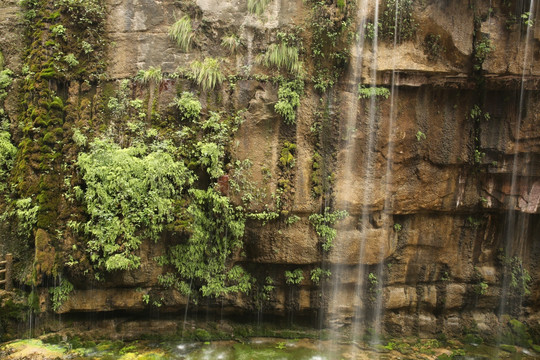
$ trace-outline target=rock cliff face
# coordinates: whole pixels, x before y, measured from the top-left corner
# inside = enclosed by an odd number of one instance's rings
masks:
[[[162,76],[155,85],[130,85],[128,99],[141,99],[145,128],[156,127],[161,137],[178,130],[181,114],[169,104],[184,91],[197,92],[204,117],[221,111],[223,117],[241,110],[243,121],[226,150],[224,174],[218,179],[199,174],[198,188],[239,179],[239,163],[249,158],[251,164],[241,192],[224,191],[247,215],[243,249],[232,254],[228,265],[240,264],[257,279],[249,294],[229,293],[207,304],[238,315],[256,311],[283,316],[292,313],[322,318],[327,324],[372,321],[370,315],[381,301],[384,330],[393,333],[431,335],[441,332],[458,333],[475,323],[479,330],[492,334],[502,311],[521,317],[534,326],[540,326],[540,118],[540,19],[538,5],[525,0],[469,1],[402,1],[393,34],[387,30],[395,1],[379,1],[355,1],[324,2],[272,0],[260,15],[249,13],[247,0],[106,0],[103,33],[94,48],[102,57],[86,61],[99,70],[54,76],[39,84],[62,98],[61,133],[57,138],[59,160],[48,163],[24,154],[26,141],[41,141],[50,127],[38,127],[34,136],[25,129],[24,113],[41,106],[36,98],[23,97],[29,92],[27,77],[44,69],[28,61],[34,48],[49,49],[46,36],[30,33],[24,19],[33,8],[23,8],[14,0],[0,3],[0,45],[5,67],[14,71],[3,105],[12,140],[19,152],[7,181],[18,189],[10,194],[11,202],[28,197],[41,206],[39,195],[49,190],[56,198],[51,223],[32,223],[33,236],[24,250],[12,250],[16,229],[4,236],[4,248],[20,255],[21,282],[30,281],[41,293],[42,308],[51,307],[43,280],[63,273],[75,288],[55,311],[62,313],[125,311],[143,311],[155,302],[165,311],[182,311],[189,298],[176,289],[166,288],[157,278],[168,271],[157,259],[182,237],[175,231],[166,230],[159,241],[144,240],[137,251],[141,266],[129,271],[118,270],[104,274],[104,281],[96,282],[83,269],[93,263],[85,248],[86,238],[66,225],[73,213],[86,220],[84,204],[69,202],[70,187],[86,187],[75,165],[77,154],[89,149],[76,145],[75,129],[80,129],[89,140],[121,129],[109,105],[125,78],[132,80],[140,70],[160,69]],[[265,66],[256,58],[285,37],[300,49],[304,76]],[[216,57],[225,80],[212,91],[201,90],[189,73],[190,63]],[[300,76],[306,81],[291,125],[276,110],[284,80]],[[344,39],[348,34],[335,29],[348,21],[353,40],[343,43],[343,62],[331,57],[338,45],[321,44],[324,60],[317,60],[318,30],[326,26]],[[191,48],[182,52],[168,34],[172,24],[189,14],[193,33]],[[49,15],[40,31],[59,38]],[[222,46],[222,38],[235,34],[235,51]],[[23,266],[23,255],[35,252],[36,265]],[[61,173],[44,188],[42,182],[47,171]],[[323,86],[317,75],[325,72],[332,83]],[[334,211],[348,211],[342,220],[330,219]],[[63,39],[63,54],[69,54],[69,37]],[[338,233],[332,241],[324,234],[334,228]],[[53,12],[55,7],[42,0],[44,11]],[[60,10],[60,19],[69,13],[69,8]],[[32,279],[31,267],[41,273]],[[34,166],[21,170],[23,161]],[[311,214],[322,214],[319,223]],[[4,212],[13,206],[6,200]],[[99,60],[107,67],[100,72]]]

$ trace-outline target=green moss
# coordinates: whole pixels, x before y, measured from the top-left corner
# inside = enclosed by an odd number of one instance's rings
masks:
[[[500,344],[500,349],[502,349],[504,351],[511,353],[516,353],[517,351],[516,347],[511,345],[502,344],[501,346]]]

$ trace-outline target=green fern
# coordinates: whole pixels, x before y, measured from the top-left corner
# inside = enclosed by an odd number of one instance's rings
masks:
[[[266,52],[258,57],[258,61],[268,67],[272,67],[273,66],[279,69],[283,68],[293,74],[300,74],[302,71],[302,64],[299,60],[299,52],[297,47],[293,46],[289,46],[284,43],[279,44],[271,44]]]
[[[236,35],[233,34],[228,36],[224,36],[222,39],[221,46],[228,49],[231,53],[236,53],[238,49],[241,44],[241,42],[240,38]]]
[[[179,47],[185,52],[189,50],[193,37],[193,33],[190,16],[186,15],[174,23],[169,30],[169,37],[176,42]]]
[[[248,12],[254,14],[258,15],[262,15],[264,12],[267,6],[272,0],[248,0],[247,2]]]
[[[163,76],[160,67],[151,67],[147,70],[140,70],[136,76],[136,80],[140,81],[141,83],[146,84],[153,83],[157,85],[162,82]]]
[[[215,86],[220,84],[224,81],[225,77],[221,72],[220,67],[220,62],[217,58],[206,57],[203,62],[198,61],[194,61],[191,65],[192,75],[193,80],[200,86],[202,86],[203,90],[212,90]]]

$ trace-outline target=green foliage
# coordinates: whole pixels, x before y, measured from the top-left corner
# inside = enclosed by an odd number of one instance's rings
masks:
[[[52,307],[53,311],[57,311],[61,307],[63,303],[69,299],[69,295],[74,289],[73,285],[68,281],[62,278],[59,286],[55,287],[49,289],[51,296]]]
[[[199,154],[199,163],[205,167],[209,175],[213,178],[218,178],[224,174],[223,165],[222,159],[225,154],[223,146],[219,144],[212,142],[198,142],[196,146],[198,150]]]
[[[301,283],[304,279],[303,273],[302,269],[298,268],[292,271],[285,271],[285,273],[286,283],[290,285],[297,285]]]
[[[393,227],[396,232],[400,232],[402,229],[402,225],[398,223],[395,223],[393,226]]]
[[[7,92],[6,90],[11,86],[12,82],[13,73],[11,70],[6,68],[6,69],[0,71],[0,102],[4,100],[7,96]]]
[[[102,0],[59,0],[55,1],[55,5],[59,7],[62,11],[67,13],[75,23],[81,26],[95,25],[102,22],[105,17],[105,10]]]
[[[279,160],[281,165],[284,168],[289,167],[293,168],[295,164],[294,153],[296,149],[296,144],[291,143],[287,141],[285,141],[281,150],[281,155]]]
[[[478,71],[482,69],[482,65],[488,56],[495,48],[491,41],[488,37],[483,37],[475,42],[474,51],[474,63],[473,68]]]
[[[417,141],[419,142],[426,139],[427,138],[425,133],[424,133],[420,130],[418,130],[416,134]]]
[[[59,24],[52,27],[51,26],[51,31],[53,35],[54,36],[65,37],[66,33],[66,28],[61,24]]]
[[[15,231],[20,240],[29,240],[33,235],[34,226],[36,226],[39,208],[38,204],[34,206],[31,198],[24,198],[22,199],[18,199],[12,202],[7,210],[0,215],[0,222],[7,222],[14,223]]]
[[[269,222],[278,218],[279,218],[279,213],[274,211],[265,211],[257,213],[252,213],[248,214],[248,218],[256,220],[261,221],[263,226],[265,225]]]
[[[396,38],[397,42],[400,43],[404,41],[412,40],[416,32],[418,25],[413,18],[413,0],[385,0],[385,7],[380,17],[380,21],[379,36],[385,40],[392,41]],[[397,28],[396,25],[396,15],[397,17]]]
[[[489,286],[486,282],[482,281],[473,286],[474,292],[478,294],[479,295],[484,295],[486,294],[489,287]]]
[[[63,57],[64,62],[66,62],[67,63],[69,67],[74,67],[78,65],[79,65],[79,61],[77,59],[74,54],[70,53]]]
[[[194,178],[182,162],[176,161],[171,154],[162,149],[150,151],[142,144],[124,149],[108,140],[95,140],[90,146],[90,153],[79,153],[77,164],[86,186],[80,193],[90,219],[81,226],[81,230],[89,237],[86,249],[95,268],[109,271],[135,268],[139,267],[139,258],[135,253],[143,239],[147,238],[156,241],[161,233],[164,224],[173,221],[173,205],[185,186],[192,183]]]
[[[197,97],[193,93],[189,92],[183,92],[180,97],[176,97],[174,100],[174,105],[180,110],[181,116],[183,120],[196,121],[199,119],[202,108],[201,104]]]
[[[263,54],[257,57],[257,61],[268,67],[274,67],[278,69],[284,69],[295,75],[300,75],[303,70],[303,66],[299,59],[299,49],[295,46],[289,46],[286,42],[282,42],[279,44],[273,44],[269,45],[267,51]]]
[[[343,210],[337,210],[331,213],[326,207],[323,214],[313,214],[308,217],[311,223],[319,237],[323,239],[322,247],[324,251],[329,251],[333,245],[333,241],[337,235],[337,230],[331,227],[333,225],[338,221],[344,219],[349,215],[347,211]]]
[[[289,216],[285,221],[286,224],[288,225],[292,225],[297,222],[301,220],[299,216],[292,214],[294,215]]]
[[[314,74],[312,78],[315,90],[322,94],[335,85],[346,67],[350,57],[350,50],[354,40],[355,33],[354,24],[354,20],[356,16],[356,1],[338,1],[337,3],[314,0],[309,0],[311,7],[311,15],[309,21],[312,34],[312,42],[310,48],[314,66]]]
[[[140,70],[135,77],[136,80],[144,84],[148,84],[153,83],[151,84],[159,85],[161,82],[163,78],[162,72],[160,67],[149,67],[149,69],[145,70]]]
[[[509,279],[509,285],[512,290],[513,295],[519,296],[530,295],[530,284],[532,279],[527,269],[523,265],[522,259],[516,256],[514,257],[508,257],[504,255],[500,255],[500,260],[503,266],[504,273]]]
[[[379,281],[376,275],[370,272],[368,275],[368,294],[369,298],[368,299],[371,303],[375,302],[377,297],[380,292],[379,283]]]
[[[238,49],[242,44],[242,43],[240,39],[237,35],[234,34],[222,37],[221,46],[227,49],[232,53],[236,53]]]
[[[262,15],[264,12],[267,6],[272,0],[247,0],[247,8],[249,13],[258,15]]]
[[[87,143],[87,138],[78,128],[74,128],[73,133],[72,139],[77,146],[82,147],[86,145]]]
[[[189,50],[193,37],[193,31],[190,16],[186,15],[177,21],[170,27],[169,32],[169,36],[172,40],[176,42],[179,47],[185,52]]]
[[[424,51],[427,55],[428,60],[432,61],[436,61],[438,59],[442,57],[446,50],[441,40],[441,36],[431,33],[425,36],[423,45],[424,47]]]
[[[85,41],[82,41],[81,43],[81,47],[83,51],[85,54],[89,54],[93,52],[94,52],[94,48],[93,48],[92,44],[89,43]]]
[[[174,287],[185,295],[192,296],[199,295],[216,297],[232,293],[240,292],[247,293],[251,288],[251,277],[241,266],[231,264],[231,256],[242,248],[245,223],[245,219],[240,209],[233,206],[227,197],[220,194],[212,188],[206,190],[192,189],[189,192],[191,196],[191,203],[187,211],[191,219],[190,226],[191,236],[185,241],[171,248],[167,256],[162,260],[163,264],[172,265],[177,272],[167,274],[159,279],[163,285]]]
[[[4,191],[7,187],[6,180],[12,168],[15,157],[17,152],[17,148],[11,143],[10,138],[10,134],[7,130],[7,122],[4,122],[0,128],[0,193]]]
[[[491,117],[489,113],[487,112],[483,112],[481,108],[477,105],[475,104],[471,110],[470,112],[470,116],[471,120],[477,121],[484,120],[488,121]]]
[[[274,108],[277,113],[282,116],[286,124],[291,125],[295,123],[296,119],[296,109],[300,103],[300,95],[303,93],[304,83],[302,80],[294,80],[292,81],[286,82],[280,85],[278,92],[278,101],[275,105]]]
[[[523,12],[525,13],[521,14],[521,18],[523,23],[526,27],[531,27],[531,29],[534,25],[534,18],[532,17],[530,12]]]
[[[312,172],[311,176],[312,190],[312,194],[314,197],[321,196],[325,189],[323,182],[323,158],[318,152],[314,152],[312,163]]]
[[[382,87],[374,87],[376,86],[366,87],[360,83],[358,86],[358,93],[359,99],[368,99],[374,97],[378,97],[386,99],[388,99],[390,92],[391,91],[386,88]]]
[[[475,149],[474,152],[474,161],[476,164],[480,164],[485,156],[486,154],[483,152],[477,149]]]
[[[311,270],[310,274],[311,276],[310,277],[314,284],[319,285],[320,281],[323,277],[327,277],[327,278],[331,276],[331,274],[330,270],[326,269],[316,268],[312,270]]]
[[[225,79],[225,76],[221,73],[220,66],[220,61],[216,59],[210,57],[206,57],[203,62],[197,61],[192,62],[191,67],[191,77],[198,85],[202,87],[204,91],[213,90],[216,85],[220,85]]]

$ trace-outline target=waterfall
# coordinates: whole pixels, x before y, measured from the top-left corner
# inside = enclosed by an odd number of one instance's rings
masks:
[[[504,254],[505,261],[509,261],[514,257],[521,259],[524,253],[524,248],[527,229],[526,219],[518,214],[520,186],[519,188],[518,172],[527,173],[526,169],[518,168],[518,164],[520,160],[520,131],[523,118],[524,95],[525,89],[525,78],[528,64],[532,61],[529,57],[529,46],[531,35],[531,26],[529,25],[534,18],[535,6],[535,0],[531,0],[530,5],[528,22],[521,25],[526,27],[526,32],[523,56],[523,61],[518,103],[517,117],[514,130],[515,134],[513,153],[513,160],[511,172],[510,192],[506,203],[508,207],[505,217],[505,228],[503,236]],[[511,297],[515,295],[511,288],[511,275],[505,270],[503,274],[501,293],[498,314],[499,321],[501,321],[503,315],[512,310],[508,308],[507,304]],[[517,309],[521,308],[522,294],[518,294],[518,299]],[[499,342],[504,327],[500,326],[498,340]],[[517,263],[506,266],[523,266]]]
[[[366,130],[367,136],[367,141],[365,145],[364,168],[364,184],[362,201],[360,251],[358,258],[357,284],[355,288],[355,299],[363,299],[356,308],[353,320],[352,331],[352,336],[353,344],[350,352],[354,355],[358,352],[358,348],[355,344],[359,343],[365,331],[364,325],[365,325],[367,305],[364,298],[366,273],[364,263],[370,211],[374,179],[374,159],[376,144],[377,100],[376,96],[371,96],[369,100],[369,111]],[[377,78],[378,35],[379,9],[379,0],[376,0],[374,11],[374,36],[372,42],[372,59],[370,72],[371,88],[375,90]]]
[[[346,191],[355,191],[352,182],[348,182],[353,179],[354,157],[354,150],[356,146],[356,137],[352,129],[356,129],[358,108],[357,89],[363,64],[365,37],[366,14],[369,0],[360,0],[357,9],[358,37],[356,43],[354,56],[352,58],[350,67],[351,71],[350,78],[351,80],[348,85],[349,91],[353,98],[346,112],[346,120],[345,131],[346,137],[345,146],[346,148],[344,162],[344,177]],[[340,294],[344,292],[342,281],[344,269],[338,262],[334,262],[331,267],[332,278],[335,280],[331,283],[330,298],[328,308],[328,312],[332,319],[338,321],[345,314],[341,314],[344,304],[339,303]],[[351,196],[342,196],[343,201],[338,201],[337,208],[350,211],[349,201],[347,200]],[[331,336],[336,337],[339,335],[335,333]]]
[[[387,242],[390,242],[393,235],[392,228],[393,198],[391,194],[392,189],[393,171],[394,139],[394,129],[396,117],[396,105],[398,97],[398,89],[396,86],[396,78],[398,75],[396,72],[396,51],[398,42],[399,26],[399,0],[395,4],[394,34],[392,52],[392,70],[391,79],[389,120],[388,129],[388,147],[386,159],[385,176],[385,199],[383,211],[383,228],[389,229]],[[376,274],[378,280],[377,285],[374,318],[374,336],[373,343],[380,343],[380,334],[382,333],[383,307],[384,263],[384,242],[380,241],[379,255]]]

